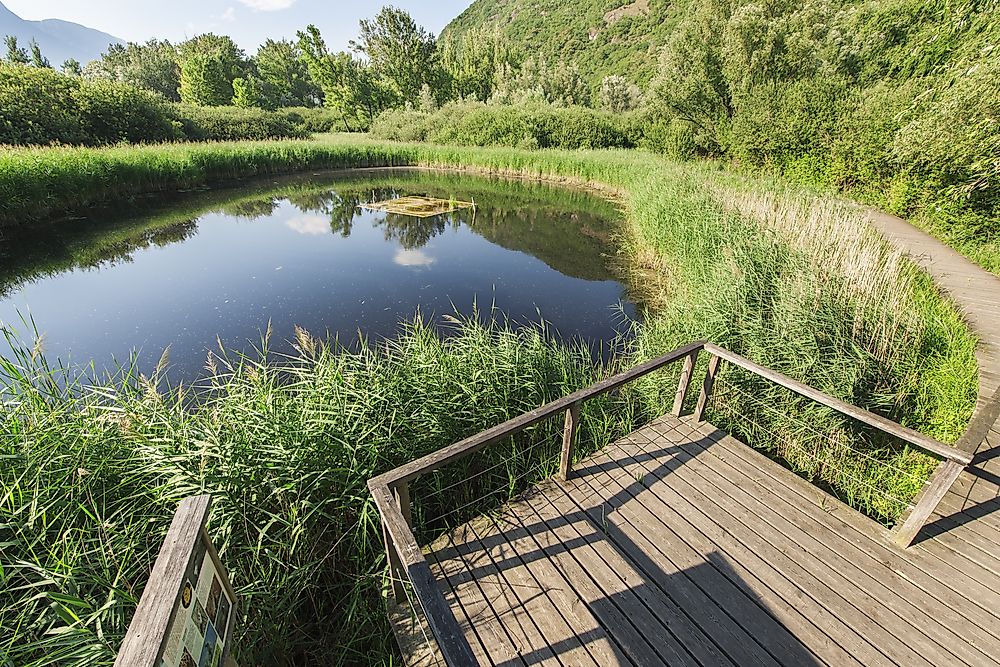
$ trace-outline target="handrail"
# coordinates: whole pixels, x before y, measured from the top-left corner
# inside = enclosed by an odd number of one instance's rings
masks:
[[[610,377],[370,479],[368,485],[381,516],[390,570],[394,577],[393,593],[398,600],[403,572],[411,584],[448,667],[478,664],[451,608],[445,600],[413,535],[410,519],[409,482],[452,462],[469,455],[561,412],[566,413],[560,476],[565,480],[572,462],[572,446],[581,404],[682,359],[684,364],[672,412],[679,417],[699,352],[703,350],[710,354],[708,370],[694,416],[701,421],[721,360],[726,360],[772,382],[942,458],[941,467],[921,493],[920,508],[912,511],[896,531],[896,541],[907,546],[933,508],[959,472],[972,462],[972,455],[815,389],[709,342],[696,341]]]
[[[704,349],[711,354],[717,356],[803,396],[829,407],[856,420],[874,427],[942,458],[966,466],[972,462],[972,455],[863,409],[852,405],[792,379],[778,372],[759,365],[743,357],[711,343],[706,343]]]
[[[706,341],[699,341],[684,346],[664,355],[645,362],[625,371],[516,417],[491,428],[371,479],[379,485],[391,485],[410,481],[424,474],[477,451],[504,438],[517,433],[549,417],[569,409],[571,405],[587,400],[611,391],[667,365],[685,358],[705,347]]]
[[[469,643],[439,588],[405,518],[387,485],[376,483],[373,478],[368,484],[377,508],[382,516],[383,526],[388,535],[387,548],[391,546],[399,557],[416,596],[424,610],[424,615],[447,665],[452,666],[478,665]]]

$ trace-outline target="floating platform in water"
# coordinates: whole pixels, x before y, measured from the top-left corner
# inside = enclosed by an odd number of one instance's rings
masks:
[[[475,207],[475,203],[449,199],[443,199],[420,196],[407,196],[378,202],[361,204],[359,208],[376,211],[381,211],[423,218]]]

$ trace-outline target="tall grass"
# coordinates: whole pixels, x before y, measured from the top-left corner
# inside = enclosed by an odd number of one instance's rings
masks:
[[[208,492],[215,497],[210,527],[241,597],[239,657],[243,664],[359,664],[390,655],[378,590],[382,556],[377,519],[366,490],[366,479],[597,380],[601,373],[585,348],[557,345],[543,329],[478,324],[472,319],[457,322],[454,334],[444,339],[420,320],[403,327],[396,341],[361,343],[351,350],[325,344],[299,330],[296,356],[280,364],[262,362],[268,342],[252,358],[219,351],[207,360],[207,375],[192,404],[193,390],[169,389],[158,376],[144,377],[129,368],[113,379],[98,380],[48,367],[28,349],[0,366],[4,411],[0,433],[0,541],[3,545],[0,594],[0,653],[9,665],[111,665],[177,502],[187,495]]]
[[[538,330],[481,329],[466,321],[456,336],[442,341],[423,325],[412,325],[395,341],[344,352],[300,335],[300,354],[282,369],[252,360],[212,357],[204,388],[179,393],[132,374],[94,385],[43,381],[30,354],[5,366],[0,526],[3,551],[0,625],[11,634],[0,639],[14,664],[54,664],[62,651],[67,665],[110,662],[176,500],[204,489],[219,496],[211,528],[244,596],[243,663],[376,662],[388,655],[375,578],[381,564],[375,518],[363,485],[366,478],[591,382],[605,372],[582,351],[552,343]],[[260,174],[343,166],[410,165],[445,166],[593,184],[620,195],[628,223],[619,242],[620,262],[649,311],[630,348],[615,362],[623,364],[658,355],[695,338],[707,338],[841,398],[948,441],[959,437],[976,399],[975,341],[954,309],[920,271],[868,230],[850,208],[770,181],[748,181],[711,167],[684,165],[638,151],[535,151],[378,143],[362,138],[332,137],[317,141],[120,148],[12,150],[0,155],[0,200],[5,220],[68,210],[82,204]],[[848,425],[763,385],[731,375],[723,380],[748,396],[714,404],[713,419],[869,513],[890,523],[900,509],[880,500],[879,492],[906,498],[925,480],[931,462],[910,450],[866,437],[847,439]],[[616,404],[598,405],[586,421],[594,443],[630,425],[632,418],[662,413],[674,399],[675,377],[648,376]],[[780,407],[785,416],[761,421],[761,429],[748,429],[742,415],[757,414],[751,399]],[[794,448],[806,426],[821,437],[813,442],[819,461]]]

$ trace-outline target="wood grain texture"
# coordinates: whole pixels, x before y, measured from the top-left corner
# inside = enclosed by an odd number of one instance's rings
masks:
[[[446,536],[428,548],[438,582],[455,610],[469,594],[495,632],[509,631],[524,662],[560,663],[734,665],[1000,665],[1000,531],[991,527],[993,543],[960,525],[946,544],[933,536],[904,551],[895,545],[888,530],[832,498],[774,462],[706,423],[667,415],[578,463],[569,481],[547,480],[454,539]],[[489,640],[479,643],[483,664],[512,664],[510,653],[493,653]],[[463,630],[474,638],[475,618],[470,618]],[[488,577],[489,588],[476,588],[477,577]],[[461,555],[448,547],[461,539]],[[946,470],[963,466],[945,462]]]
[[[202,533],[211,506],[211,497],[207,495],[185,498],[180,502],[140,600],[115,662],[115,667],[157,667],[165,638],[171,624],[185,576],[196,546],[202,538]]]

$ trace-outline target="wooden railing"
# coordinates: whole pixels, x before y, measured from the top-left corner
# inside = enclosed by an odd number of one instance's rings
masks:
[[[413,533],[409,488],[410,482],[561,413],[565,414],[558,478],[566,480],[571,474],[575,439],[582,404],[674,363],[684,361],[671,413],[680,417],[701,350],[709,354],[707,370],[694,412],[695,420],[703,419],[722,361],[730,363],[896,438],[941,459],[941,463],[917,497],[913,506],[894,528],[894,540],[907,547],[961,471],[973,461],[970,454],[826,394],[706,341],[699,341],[682,347],[425,456],[369,480],[368,485],[381,516],[392,595],[396,602],[404,601],[407,583],[411,587],[442,657],[448,665],[473,665],[477,663],[467,640],[438,586]]]

